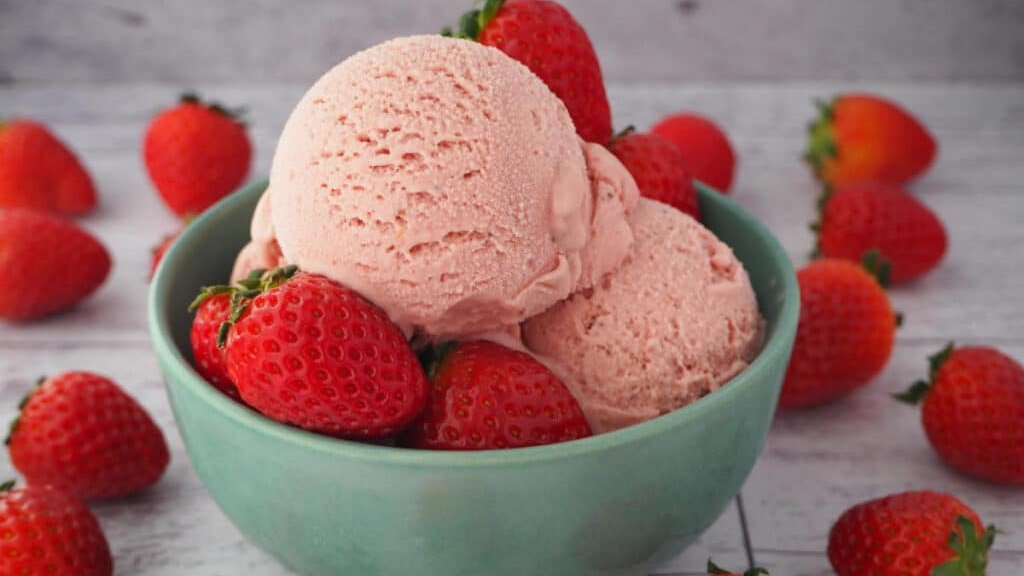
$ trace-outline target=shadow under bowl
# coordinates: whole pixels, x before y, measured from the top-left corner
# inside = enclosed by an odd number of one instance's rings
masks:
[[[765,347],[753,363],[720,390],[684,408],[651,421],[611,433],[557,445],[487,452],[430,452],[356,443],[317,435],[271,421],[214,390],[190,367],[188,304],[202,285],[224,282],[239,249],[247,242],[250,219],[265,182],[248,186],[222,201],[189,226],[166,254],[152,284],[148,308],[151,337],[178,425],[195,470],[217,504],[247,538],[299,574],[416,575],[562,576],[639,575],[679,553],[719,517],[746,479],[764,444],[795,337],[800,299],[792,265],[779,243],[760,222],[727,197],[698,184],[702,222],[734,250],[749,274],[767,325]]]

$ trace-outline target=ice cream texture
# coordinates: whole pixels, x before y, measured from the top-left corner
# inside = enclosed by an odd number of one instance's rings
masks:
[[[619,266],[634,241],[627,218],[639,199],[635,184],[623,166],[602,147],[579,140],[565,107],[532,72],[500,51],[469,41],[432,36],[416,36],[389,41],[354,55],[325,74],[305,94],[285,124],[272,163],[269,189],[253,220],[253,241],[241,252],[233,277],[243,276],[249,267],[285,261],[349,286],[385,310],[404,331],[439,339],[505,329],[545,310]]]
[[[632,253],[620,267],[590,289],[584,289],[523,324],[523,337],[526,347],[549,363],[577,398],[595,432],[607,432],[660,416],[688,404],[709,393],[744,369],[760,349],[764,326],[747,273],[729,248],[691,217],[664,204],[642,199],[631,218],[635,239]]]

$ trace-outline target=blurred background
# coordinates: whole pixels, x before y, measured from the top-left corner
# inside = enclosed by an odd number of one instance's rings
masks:
[[[1024,0],[563,0],[588,31],[598,51],[606,77],[612,83],[643,82],[786,80],[994,81],[1024,79]],[[286,81],[312,82],[328,67],[356,51],[393,36],[436,32],[468,8],[471,0],[0,0],[0,82],[63,81],[263,82]]]

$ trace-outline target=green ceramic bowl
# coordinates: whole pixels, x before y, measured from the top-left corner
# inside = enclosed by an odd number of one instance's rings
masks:
[[[192,224],[166,255],[152,285],[149,303],[150,332],[177,421],[195,470],[220,508],[252,542],[301,575],[535,576],[638,575],[680,552],[716,520],[739,490],[759,454],[772,418],[798,323],[798,290],[791,264],[775,238],[758,221],[726,197],[701,186],[700,203],[705,224],[733,249],[747,268],[767,322],[766,346],[753,364],[722,389],[676,412],[623,430],[563,444],[522,449],[470,453],[418,451],[353,443],[316,435],[270,421],[215,391],[190,367],[188,334],[191,318],[185,308],[200,286],[224,281],[238,251],[248,239],[249,220],[265,182],[245,188],[218,204]]]

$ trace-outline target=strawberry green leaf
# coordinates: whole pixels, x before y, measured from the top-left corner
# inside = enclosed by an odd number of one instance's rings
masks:
[[[838,151],[832,131],[832,122],[834,118],[834,99],[828,103],[820,100],[815,102],[819,112],[818,118],[810,124],[809,129],[810,138],[808,146],[804,154],[804,159],[811,167],[816,177],[820,179],[826,163],[837,157]]]
[[[991,525],[986,528],[980,538],[972,521],[961,514],[955,521],[955,526],[949,537],[949,547],[956,554],[954,558],[941,565],[934,568],[931,573],[932,576],[985,576],[988,559],[988,553],[994,541],[996,533],[995,527]]]
[[[46,377],[44,376],[38,379],[30,390],[20,401],[17,407],[18,415],[10,424],[8,434],[4,440],[4,445],[9,445],[21,421],[21,413],[27,405],[34,394],[46,381]]]
[[[955,346],[953,342],[949,342],[944,348],[935,354],[929,357],[929,374],[933,382],[943,364],[947,361],[954,350]]]
[[[16,484],[16,480],[8,480],[0,484],[0,493],[7,492],[14,488]]]
[[[891,270],[891,263],[883,256],[882,256],[878,249],[871,249],[864,254],[862,261],[862,267],[875,277],[879,284],[884,288],[888,288],[890,282]]]
[[[925,397],[930,390],[931,385],[928,381],[920,380],[915,382],[905,391],[900,393],[892,394],[892,397],[907,404],[916,405]]]

